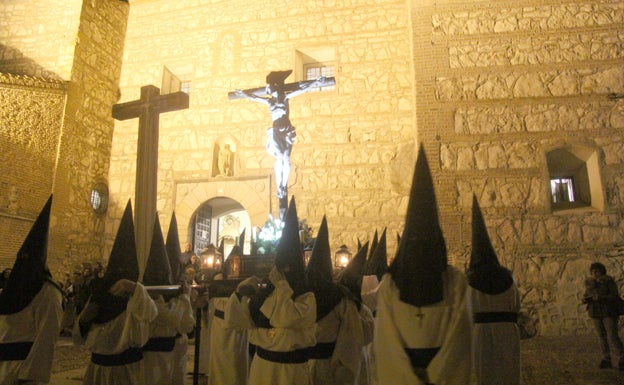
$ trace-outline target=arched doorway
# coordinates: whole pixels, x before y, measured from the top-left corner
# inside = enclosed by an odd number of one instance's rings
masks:
[[[223,242],[224,250],[224,256],[229,255],[229,251],[237,244],[241,241],[240,237],[245,231],[243,252],[248,254],[250,249],[250,243],[251,225],[250,216],[241,204],[235,200],[228,197],[215,197],[203,202],[196,210],[190,218],[188,232],[193,249],[197,253],[212,244],[218,248]]]
[[[250,220],[250,226],[262,226],[271,212],[271,179],[269,174],[265,176],[224,178],[216,180],[178,180],[175,185],[174,206],[178,224],[178,231],[182,243],[193,242],[195,235],[195,217],[204,204],[209,203],[213,212],[200,214],[200,215],[214,217],[230,214],[231,210],[244,210]],[[246,232],[246,242],[251,239],[252,231],[250,227]]]

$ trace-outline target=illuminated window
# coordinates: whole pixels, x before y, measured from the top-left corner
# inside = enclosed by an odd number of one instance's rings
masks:
[[[316,79],[321,76],[328,77],[334,77],[334,68],[333,64],[319,63],[312,63],[304,65],[305,76],[304,80],[312,80]],[[325,91],[329,91],[333,90],[335,86],[331,85],[333,86],[328,86],[316,88],[311,90],[311,92]]]
[[[163,77],[162,81],[161,94],[167,94],[181,91],[190,94],[191,86],[190,75],[182,76],[176,76],[172,70],[165,66],[163,69]]]
[[[565,210],[581,208],[592,208],[604,211],[604,196],[600,174],[600,163],[598,159],[598,152],[593,148],[571,145],[550,150],[546,155],[548,169],[551,201],[551,207],[553,211]]]
[[[575,202],[574,193],[574,186],[572,178],[561,178],[557,179],[550,179],[552,198],[552,203],[570,202]]]
[[[318,46],[320,47],[301,48],[296,51],[295,79],[298,81],[313,80],[321,76],[332,77],[336,77],[336,65],[335,48],[326,46]],[[316,88],[309,91],[330,91],[335,89],[335,85]]]

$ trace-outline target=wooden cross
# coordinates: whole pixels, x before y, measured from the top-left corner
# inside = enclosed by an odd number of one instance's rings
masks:
[[[160,89],[152,85],[142,86],[139,100],[113,105],[112,110],[112,117],[118,120],[125,120],[139,117],[138,143],[135,188],[135,234],[137,246],[137,256],[140,268],[145,265],[149,251],[156,213],[158,157],[159,113],[161,113],[189,108],[189,94],[182,92],[160,95]]]

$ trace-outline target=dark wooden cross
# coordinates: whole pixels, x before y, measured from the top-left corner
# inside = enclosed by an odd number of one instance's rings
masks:
[[[140,268],[145,265],[148,256],[156,213],[159,124],[159,114],[177,110],[189,108],[189,94],[182,92],[160,95],[160,89],[152,85],[142,86],[139,100],[113,105],[112,110],[112,117],[118,120],[123,120],[139,118],[138,142],[135,189],[135,213],[134,217],[137,248],[137,256]]]

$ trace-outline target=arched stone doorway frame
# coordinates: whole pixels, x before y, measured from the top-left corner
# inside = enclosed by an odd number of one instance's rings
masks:
[[[267,219],[271,209],[271,179],[269,175],[260,177],[246,177],[222,179],[217,180],[189,181],[180,180],[175,182],[174,208],[176,215],[178,227],[178,232],[181,242],[185,242],[191,238],[189,223],[194,213],[204,202],[217,197],[227,197],[240,203],[249,216],[252,226],[262,226]]]

